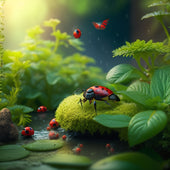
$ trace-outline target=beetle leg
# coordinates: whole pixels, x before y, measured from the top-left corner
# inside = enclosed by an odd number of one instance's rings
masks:
[[[111,104],[106,101],[104,101],[105,103],[111,106]]]
[[[81,97],[80,100],[78,103],[80,103],[82,108],[83,108],[82,101]]]
[[[96,101],[94,99],[94,104],[95,114],[97,112],[96,107]]]

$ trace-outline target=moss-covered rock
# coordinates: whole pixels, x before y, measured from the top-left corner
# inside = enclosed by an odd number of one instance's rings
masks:
[[[98,133],[103,134],[105,132],[109,133],[114,129],[110,129],[99,124],[94,121],[93,119],[96,115],[105,114],[109,114],[113,115],[118,114],[123,114],[131,116],[135,115],[138,111],[138,109],[137,105],[133,103],[129,103],[119,102],[108,101],[110,105],[109,105],[102,101],[96,101],[97,107],[97,112],[96,114],[94,108],[93,104],[89,104],[89,102],[82,103],[82,107],[80,102],[80,98],[83,98],[82,94],[79,95],[73,95],[66,98],[61,102],[55,113],[56,119],[59,123],[62,128],[68,130],[72,130],[78,132],[84,133],[88,131],[89,133],[93,134],[96,132],[100,132]]]

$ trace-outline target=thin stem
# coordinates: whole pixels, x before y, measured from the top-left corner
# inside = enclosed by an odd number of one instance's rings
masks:
[[[57,51],[59,44],[59,38],[56,38],[55,46],[54,47],[53,52],[55,53]]]
[[[139,73],[141,77],[143,80],[148,80],[148,78],[145,74],[146,71],[143,67],[140,62],[140,57],[135,57],[137,63],[141,71],[138,71],[138,75]]]
[[[164,23],[163,22],[162,18],[158,18],[158,19],[160,22],[163,28],[168,39],[169,44],[170,42],[170,36],[168,31]]]

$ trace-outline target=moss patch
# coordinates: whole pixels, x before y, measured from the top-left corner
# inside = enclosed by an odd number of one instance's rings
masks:
[[[96,123],[93,119],[96,115],[105,114],[109,114],[113,115],[118,114],[123,114],[131,116],[135,115],[138,111],[137,105],[133,103],[129,103],[119,102],[108,101],[110,105],[109,105],[102,101],[96,101],[97,107],[97,112],[96,114],[94,108],[93,104],[89,104],[89,102],[82,103],[83,107],[81,107],[80,98],[83,98],[82,94],[80,95],[73,95],[66,98],[62,101],[56,111],[55,115],[57,120],[60,124],[61,127],[67,130],[72,130],[78,132],[84,133],[88,131],[92,134],[96,133],[94,132],[100,132],[98,133],[103,134],[105,132],[109,133],[113,130]]]

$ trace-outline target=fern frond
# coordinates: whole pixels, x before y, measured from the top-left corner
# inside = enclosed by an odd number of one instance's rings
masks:
[[[149,13],[145,15],[141,18],[142,20],[145,19],[153,17],[157,17],[168,16],[170,15],[170,12],[163,11],[159,10],[161,11],[157,11]]]
[[[18,126],[22,125],[24,126],[29,123],[31,122],[31,116],[32,115],[26,114],[31,112],[34,110],[30,107],[29,107],[22,105],[15,105],[7,108],[11,111],[11,112],[13,120]]]

